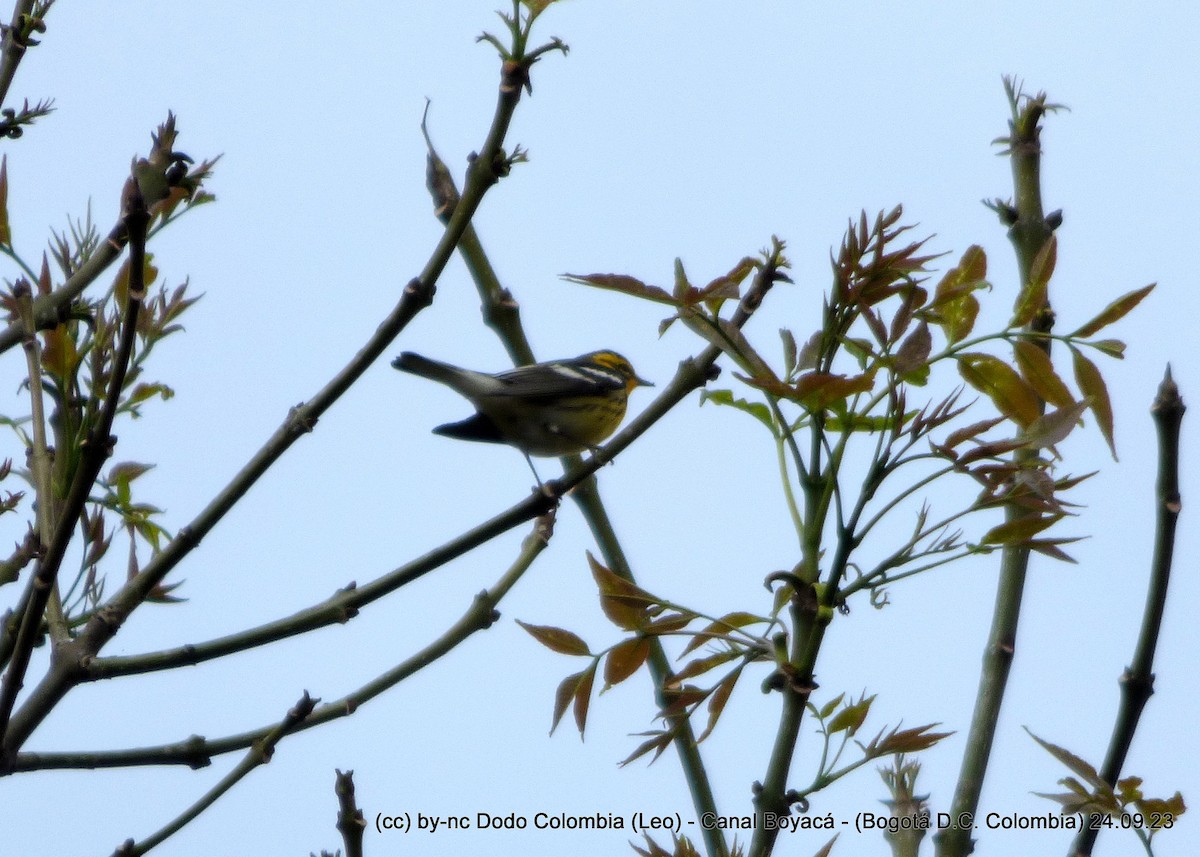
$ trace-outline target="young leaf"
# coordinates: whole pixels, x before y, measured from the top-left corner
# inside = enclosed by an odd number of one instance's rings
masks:
[[[751,613],[742,611],[737,611],[726,614],[715,620],[694,635],[681,653],[681,657],[687,654],[717,636],[722,636],[735,629],[758,623],[766,623],[766,619]]]
[[[981,540],[981,544],[996,545],[1017,545],[1025,542],[1033,536],[1049,527],[1063,516],[1032,516],[1019,518],[1005,522],[993,528],[986,533]]]
[[[672,732],[665,730],[651,732],[641,733],[640,734],[652,736],[638,746],[632,753],[618,764],[623,767],[651,751],[655,750],[652,762],[658,758],[670,745],[673,739]]]
[[[974,423],[952,432],[941,445],[943,449],[952,450],[962,443],[988,431],[1005,420],[1003,416]]]
[[[1019,339],[1013,345],[1017,365],[1023,377],[1045,402],[1061,408],[1074,405],[1074,397],[1054,369],[1051,359],[1045,350],[1035,343],[1026,339]]]
[[[660,287],[649,285],[631,276],[616,274],[602,274],[576,275],[567,273],[560,276],[567,281],[613,291],[677,307],[678,301]]]
[[[825,720],[841,705],[845,695],[843,692],[822,706],[817,713],[818,719]]]
[[[688,279],[681,259],[677,256],[674,263],[674,284],[672,293],[674,298],[679,301],[684,301],[688,294],[694,290]]]
[[[893,365],[897,375],[906,375],[925,365],[932,348],[932,337],[927,323],[923,320],[917,328],[909,334],[896,352]]]
[[[1123,359],[1126,346],[1123,341],[1114,339],[1106,339],[1089,343],[1094,347],[1109,356],[1118,359]]]
[[[666,687],[679,688],[685,680],[707,672],[732,660],[742,657],[742,652],[732,649],[727,649],[702,658],[698,658],[688,662],[682,669],[668,677],[664,683]]]
[[[779,330],[783,346],[785,377],[790,377],[797,367],[798,363],[798,348],[796,340],[793,333],[784,327]]]
[[[1111,303],[1093,319],[1071,334],[1071,338],[1083,338],[1092,336],[1100,330],[1120,319],[1135,307],[1155,288],[1157,284],[1153,283],[1123,295]]]
[[[981,353],[964,353],[957,356],[960,373],[966,382],[989,397],[1000,412],[1023,428],[1029,425],[1041,415],[1041,401],[1036,392],[1008,364],[993,356]]]
[[[1018,296],[1014,306],[1014,315],[1009,327],[1022,327],[1031,323],[1036,316],[1046,305],[1048,298],[1048,283],[1053,273],[1056,263],[1057,241],[1053,233],[1038,251],[1031,266],[1029,282],[1025,284]]]
[[[592,689],[598,661],[593,661],[592,665],[580,674],[580,678],[575,691],[574,698],[573,714],[582,740],[585,729],[587,715],[590,703]]]
[[[633,637],[622,642],[611,649],[605,659],[605,668],[604,672],[605,690],[625,680],[635,673],[644,663],[650,652],[650,644],[649,639],[642,637]]]
[[[833,717],[828,726],[828,733],[832,735],[845,730],[849,736],[853,736],[865,720],[876,696],[873,695],[865,698],[861,698],[856,702],[846,706]]]
[[[1021,433],[1020,439],[1025,441],[1027,447],[1033,449],[1052,447],[1063,440],[1077,425],[1084,412],[1089,406],[1088,399],[1050,412],[1037,419]]]
[[[575,695],[584,672],[567,675],[558,685],[555,695],[555,701],[550,734],[553,734]]]
[[[1060,549],[1057,545],[1077,541],[1078,538],[1046,539],[1032,539],[1025,543],[1024,547],[1060,561],[1077,564],[1077,560]]]
[[[1114,437],[1114,424],[1112,407],[1105,382],[1096,365],[1077,349],[1072,347],[1076,382],[1084,395],[1089,398],[1088,404],[1106,441],[1115,460],[1117,460]]]
[[[587,557],[594,579],[598,586],[602,610],[613,623],[624,630],[638,630],[645,626],[648,621],[649,606],[658,603],[658,599],[616,574],[598,561],[588,552]]]
[[[831,855],[833,847],[841,833],[838,833],[820,848],[812,857],[828,857]]]
[[[537,640],[551,650],[562,654],[574,656],[587,656],[591,654],[588,645],[578,636],[572,632],[556,627],[529,624],[517,619],[517,623]]]
[[[1107,783],[1103,781],[1092,765],[1064,748],[1051,743],[1040,738],[1026,727],[1023,727],[1030,737],[1091,787],[1098,790],[1111,790]]]
[[[713,731],[722,712],[728,701],[741,673],[740,667],[722,679],[709,699],[708,706],[709,717],[705,729],[697,738],[697,742],[703,741]]]
[[[954,732],[938,733],[927,732],[939,723],[935,723],[903,730],[895,729],[880,742],[873,746],[871,756],[876,757],[892,753],[915,753],[934,745]]]
[[[776,437],[777,433],[772,414],[767,405],[761,402],[751,402],[745,399],[735,399],[732,391],[723,389],[719,390],[706,390],[701,391],[700,404],[711,401],[718,405],[732,407],[753,417],[765,426]]]

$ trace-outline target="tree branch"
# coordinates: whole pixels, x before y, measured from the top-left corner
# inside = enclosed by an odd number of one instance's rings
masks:
[[[1186,408],[1168,367],[1151,409],[1158,434],[1159,467],[1156,490],[1157,525],[1150,580],[1139,634],[1132,663],[1124,672],[1119,681],[1121,695],[1119,708],[1100,775],[1105,782],[1114,787],[1121,773],[1144,707],[1154,691],[1153,663],[1163,617],[1174,550],[1176,527],[1182,504],[1179,488],[1179,446],[1181,422]],[[1077,836],[1071,852],[1072,857],[1084,857],[1091,854],[1101,826],[1091,816]]]

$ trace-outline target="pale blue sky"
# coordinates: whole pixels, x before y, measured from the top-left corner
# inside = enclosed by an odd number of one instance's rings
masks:
[[[989,142],[1007,131],[1002,74],[1013,73],[1072,109],[1046,121],[1045,203],[1064,210],[1053,302],[1072,328],[1119,294],[1156,280],[1160,289],[1112,333],[1130,343],[1127,360],[1102,364],[1116,405],[1119,466],[1091,427],[1062,446],[1067,472],[1102,471],[1078,491],[1077,567],[1036,559],[984,810],[1028,814],[1051,808],[1031,791],[1053,791],[1064,772],[1020,727],[1100,759],[1140,616],[1150,541],[1154,440],[1147,409],[1168,360],[1189,402],[1200,388],[1195,330],[1200,80],[1192,56],[1200,15],[1189,3],[959,5],[568,1],[545,15],[534,33],[564,38],[572,53],[539,62],[508,139],[531,154],[485,201],[475,223],[499,275],[520,301],[528,336],[541,359],[612,346],[660,384],[699,344],[679,327],[657,338],[661,309],[562,282],[558,274],[617,271],[668,284],[675,256],[702,282],[779,236],[788,241],[796,286],[780,287],[748,330],[768,350],[780,325],[808,332],[847,218],[900,204],[937,253],[984,246],[1001,316],[1015,287],[1012,249],[982,199],[1011,194],[1008,163]],[[138,485],[175,530],[191,519],[286,416],[350,358],[424,262],[440,232],[424,188],[424,145],[417,127],[428,96],[433,139],[456,173],[482,141],[495,101],[496,55],[473,37],[499,27],[494,0],[448,3],[60,4],[21,68],[9,99],[55,97],[57,111],[17,141],[5,141],[15,244],[36,260],[48,233],[88,206],[107,229],[128,164],[170,108],[179,114],[180,148],[197,159],[224,153],[210,187],[220,201],[180,222],[151,247],[169,284],[188,278],[205,297],[186,317],[187,334],[163,344],[155,369],[178,393],[119,429],[118,459],[159,463]],[[618,638],[598,609],[583,554],[590,541],[573,504],[564,504],[550,548],[501,607],[502,622],[350,718],[283,742],[273,760],[156,853],[298,854],[336,846],[333,768],[353,768],[366,813],[692,812],[674,759],[616,768],[653,722],[649,683],[641,676],[595,700],[585,743],[568,723],[547,739],[554,687],[578,665],[535,644],[512,620],[567,625],[599,649]],[[430,436],[432,425],[467,415],[454,394],[391,370],[382,359],[249,495],[178,571],[187,604],[140,610],[106,652],[128,654],[214,637],[289,613],[394,568],[521,499],[531,480],[517,452]],[[29,750],[116,748],[242,731],[278,719],[304,689],[330,700],[351,690],[437,636],[514,558],[521,529],[372,606],[348,625],[195,669],[79,689],[29,741]],[[746,417],[687,401],[601,473],[603,495],[645,587],[710,611],[767,609],[761,577],[797,560],[768,441]],[[879,693],[871,725],[937,722],[959,734],[921,757],[934,811],[947,809],[966,731],[995,587],[995,562],[983,561],[895,586],[888,610],[857,609],[834,624],[818,669],[819,695]],[[107,854],[126,837],[142,838],[189,804],[237,761],[226,756],[207,769],[22,775],[0,782],[0,828],[14,853]],[[1128,764],[1154,795],[1200,795],[1193,716],[1197,539],[1190,524],[1198,436],[1193,413],[1184,426],[1185,510],[1157,668],[1158,682]],[[740,687],[706,751],[724,813],[750,812],[750,784],[762,775],[779,699],[758,694],[759,674]],[[470,278],[455,259],[434,301],[388,353],[409,349],[477,368],[502,368],[504,349],[480,323]],[[622,854],[629,830],[607,834],[467,833],[427,837],[368,833],[367,852]],[[840,819],[879,805],[884,789],[871,765],[813,802]],[[977,854],[1066,853],[1067,837],[981,832]],[[845,832],[834,855],[886,854],[879,837]],[[779,855],[811,855],[827,837],[806,832],[780,842]],[[1195,826],[1189,815],[1156,853],[1185,854]],[[817,745],[808,723],[793,779],[803,786]],[[1102,836],[1098,856],[1136,853],[1132,835]],[[24,358],[10,350],[5,377],[18,378]],[[10,437],[0,458],[24,456]]]

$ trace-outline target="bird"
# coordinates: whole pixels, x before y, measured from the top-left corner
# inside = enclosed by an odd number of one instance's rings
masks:
[[[522,451],[540,486],[541,482],[530,456],[549,457],[592,451],[616,430],[624,417],[629,393],[636,387],[654,385],[639,377],[628,360],[614,351],[599,350],[574,358],[531,364],[493,374],[463,368],[405,351],[392,361],[393,368],[442,383],[469,400],[478,412],[464,420],[434,427],[434,434],[465,440],[508,444]]]

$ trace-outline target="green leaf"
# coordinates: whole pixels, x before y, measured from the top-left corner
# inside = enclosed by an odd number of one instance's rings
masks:
[[[1057,243],[1056,236],[1052,234],[1039,250],[1031,266],[1029,282],[1025,284],[1018,296],[1014,306],[1014,314],[1009,327],[1021,327],[1029,325],[1040,311],[1046,307],[1048,299],[1048,284],[1056,264]]]
[[[1114,461],[1118,460],[1114,440],[1114,420],[1111,402],[1104,379],[1095,364],[1085,356],[1076,348],[1072,347],[1076,382],[1084,395],[1088,398],[1088,402],[1102,434],[1109,446]]]
[[[773,436],[777,436],[777,431],[772,414],[767,405],[761,402],[751,402],[745,399],[735,399],[731,390],[723,389],[719,390],[701,390],[700,404],[710,401],[718,405],[732,407],[753,417],[761,423],[771,432]]]
[[[587,656],[591,654],[588,646],[584,640],[572,632],[553,626],[545,626],[529,624],[517,619],[518,624],[546,647],[558,653],[574,656]]]
[[[1111,303],[1095,317],[1071,334],[1071,338],[1081,338],[1090,337],[1105,327],[1115,322],[1124,316],[1139,304],[1157,285],[1153,283],[1123,295]]]
[[[957,356],[960,373],[966,382],[989,397],[1000,412],[1023,428],[1029,425],[1041,415],[1041,400],[1032,387],[1023,380],[1015,370],[999,358],[983,353],[964,353]]]
[[[994,545],[1018,545],[1025,542],[1033,536],[1051,526],[1063,516],[1032,516],[1019,518],[1005,522],[993,528],[986,533],[981,540],[981,544]]]
[[[979,301],[973,296],[974,291],[990,287],[986,280],[986,255],[980,247],[972,245],[963,255],[958,265],[947,272],[937,286],[934,296],[927,309],[921,313],[930,321],[940,326],[951,344],[960,341],[968,335],[973,328],[979,309]]]
[[[783,344],[785,377],[789,377],[796,371],[798,363],[798,348],[796,340],[793,333],[789,330],[785,328],[781,328],[779,332]]]
[[[1066,407],[1074,404],[1074,398],[1065,384],[1055,371],[1048,353],[1036,343],[1026,339],[1018,339],[1013,346],[1017,365],[1023,377],[1044,401],[1059,407]]]
[[[872,703],[877,696],[873,695],[846,706],[829,721],[828,734],[835,734],[845,730],[849,736],[853,736],[862,725],[869,713]]]
[[[684,648],[680,657],[689,653],[705,643],[718,636],[723,637],[731,631],[744,627],[748,625],[767,622],[766,618],[744,611],[734,611],[712,621],[704,628],[697,632]]]
[[[819,720],[825,720],[840,706],[845,696],[844,692],[832,699],[820,708],[817,714]]]
[[[672,293],[674,298],[679,301],[683,301],[692,290],[694,289],[688,279],[681,259],[677,256],[674,262],[674,285]]]
[[[156,466],[152,464],[135,462],[123,462],[113,466],[110,470],[107,479],[108,483],[117,484],[122,482],[128,484]]]
[[[1116,339],[1106,339],[1089,343],[1094,347],[1109,356],[1118,359],[1123,359],[1126,346],[1124,342]]]

